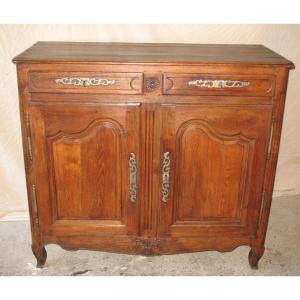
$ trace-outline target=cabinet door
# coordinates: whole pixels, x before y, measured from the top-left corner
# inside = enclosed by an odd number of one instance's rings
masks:
[[[162,107],[163,123],[161,161],[161,183],[159,236],[167,236],[186,237],[198,235],[223,235],[227,233],[234,235],[251,235],[255,233],[262,189],[265,165],[267,155],[272,111],[270,106],[251,106],[211,107],[202,105],[167,105]]]
[[[43,105],[34,104],[31,108],[30,115],[33,143],[33,164],[36,176],[36,189],[41,230],[46,235],[55,236],[96,234],[123,235],[135,234],[137,230],[137,175],[139,156],[139,113],[139,105],[81,105],[69,104]]]

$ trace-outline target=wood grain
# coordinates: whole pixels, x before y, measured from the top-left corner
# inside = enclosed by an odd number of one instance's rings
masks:
[[[289,67],[293,67],[292,63],[283,57],[271,50],[261,45],[236,45],[190,44],[128,43],[90,43],[68,42],[38,42],[18,56],[13,59],[14,62],[67,62],[71,63],[78,62],[95,62],[122,63],[126,62],[133,63],[209,63],[241,63],[285,65]]]

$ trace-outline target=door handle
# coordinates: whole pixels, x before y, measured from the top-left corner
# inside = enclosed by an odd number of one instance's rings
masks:
[[[170,176],[170,152],[165,152],[163,155],[162,174],[162,200],[165,204],[166,203],[168,202],[169,194],[169,190],[170,184],[169,186]]]
[[[137,168],[136,157],[134,153],[132,152],[131,151],[129,158],[129,189],[130,201],[134,203],[136,201],[137,197]]]

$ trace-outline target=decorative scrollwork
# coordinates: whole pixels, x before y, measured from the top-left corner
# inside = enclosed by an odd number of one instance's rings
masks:
[[[141,248],[142,250],[143,248],[146,255],[150,255],[151,254],[154,247],[162,248],[165,242],[163,239],[155,238],[151,239],[136,239],[135,242],[135,248],[137,249]]]
[[[114,85],[116,82],[117,81],[113,79],[99,78],[77,77],[66,77],[64,78],[59,78],[55,80],[56,83],[65,85],[84,86],[100,86],[98,85],[105,86]]]
[[[246,87],[250,85],[250,82],[248,81],[243,81],[223,80],[209,80],[195,79],[197,80],[192,80],[188,82],[188,85],[190,85],[205,88],[239,88]]]
[[[170,168],[170,154],[169,152],[165,152],[164,155],[162,173],[162,201],[166,203],[167,203],[169,195],[169,186]]]
[[[137,167],[136,158],[134,153],[130,153],[129,162],[129,187],[130,201],[134,203],[136,201],[137,195]]]

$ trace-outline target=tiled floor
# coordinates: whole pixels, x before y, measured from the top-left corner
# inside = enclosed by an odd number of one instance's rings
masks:
[[[45,268],[39,270],[35,266],[35,259],[31,252],[29,223],[25,221],[0,221],[0,275],[82,275],[86,276],[91,275],[217,275],[300,275],[300,195],[297,196],[276,198],[273,202],[265,253],[261,260],[257,271],[250,269],[247,258],[249,250],[246,246],[240,247],[232,252],[224,253],[212,252],[195,253],[154,257],[147,257],[116,254],[92,251],[66,251],[55,245],[46,246],[48,257]]]

